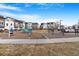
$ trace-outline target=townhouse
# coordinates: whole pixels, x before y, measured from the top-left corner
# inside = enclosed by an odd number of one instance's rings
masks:
[[[38,30],[39,29],[38,25],[40,24],[36,23],[32,23],[32,29],[34,30]]]
[[[32,28],[32,22],[23,22],[23,28],[25,29]]]
[[[9,29],[11,25],[13,28],[14,29],[19,30],[23,28],[33,28],[31,29],[36,30],[40,28],[41,29],[48,29],[48,24],[50,28],[58,29],[59,25],[59,23],[53,22],[41,23],[39,28],[39,24],[38,23],[26,22],[19,20],[9,17],[4,18],[3,16],[0,16],[0,29]]]
[[[49,22],[45,23],[41,23],[40,28],[41,29],[48,29],[48,27],[52,29],[56,29],[57,27],[55,22]]]
[[[12,29],[19,30],[23,27],[23,21],[17,20],[13,18],[9,17],[6,17],[5,20],[5,27],[3,28],[8,29],[10,28],[10,26],[14,28]]]
[[[0,30],[4,30],[5,24],[5,20],[3,19],[6,19],[2,16],[0,16]]]
[[[23,28],[23,21],[17,20],[15,18],[14,22],[14,26],[15,30],[19,30]]]
[[[55,22],[47,22],[47,27],[51,28],[52,29],[56,29],[57,27]]]
[[[8,29],[10,28],[10,26],[13,27],[14,30],[14,19],[10,17],[6,17],[5,20],[5,27],[3,28]]]

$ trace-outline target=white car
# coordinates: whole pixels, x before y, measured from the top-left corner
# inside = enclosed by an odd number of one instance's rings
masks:
[[[69,32],[72,33],[76,31],[73,29],[65,29],[65,32]]]

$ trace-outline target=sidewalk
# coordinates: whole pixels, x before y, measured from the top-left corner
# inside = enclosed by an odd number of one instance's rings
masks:
[[[57,43],[70,42],[78,42],[79,41],[79,37],[75,37],[71,38],[60,38],[48,39],[0,39],[0,44],[44,44],[53,43]]]

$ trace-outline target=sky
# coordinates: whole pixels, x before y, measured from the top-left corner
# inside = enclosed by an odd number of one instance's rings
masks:
[[[6,17],[11,17],[16,19],[21,20],[28,22],[39,22],[37,23],[46,22],[56,22],[62,20],[62,22],[61,23],[65,25],[70,25],[77,24],[77,23],[79,19],[79,3],[0,3],[0,15]]]

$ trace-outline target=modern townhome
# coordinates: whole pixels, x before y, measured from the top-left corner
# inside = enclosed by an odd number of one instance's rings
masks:
[[[54,22],[48,22],[47,25],[49,24],[49,27],[52,29],[56,29],[57,28],[57,24]]]
[[[5,24],[5,18],[2,16],[0,16],[0,30],[4,30]]]
[[[6,17],[5,20],[5,29],[9,29],[11,25],[12,28],[13,27],[14,30],[14,19],[10,17]]]
[[[23,26],[23,21],[17,20],[13,18],[9,17],[6,17],[5,20],[5,29],[9,29],[10,26],[14,28],[12,29],[15,29],[20,30]]]
[[[43,23],[40,24],[40,29],[43,29]]]
[[[48,29],[48,25],[51,29],[57,29],[58,28],[58,24],[54,22],[48,22],[46,23],[41,23],[40,28],[41,29]]]
[[[32,29],[32,23],[30,22],[23,22],[23,28],[26,28],[27,29],[31,27]]]
[[[40,24],[37,23],[32,23],[32,29],[35,30],[39,29],[38,25]]]
[[[41,23],[40,28],[41,29],[48,29],[47,25],[49,24],[46,23]]]
[[[23,28],[23,21],[14,19],[14,28],[17,30],[19,30]]]

